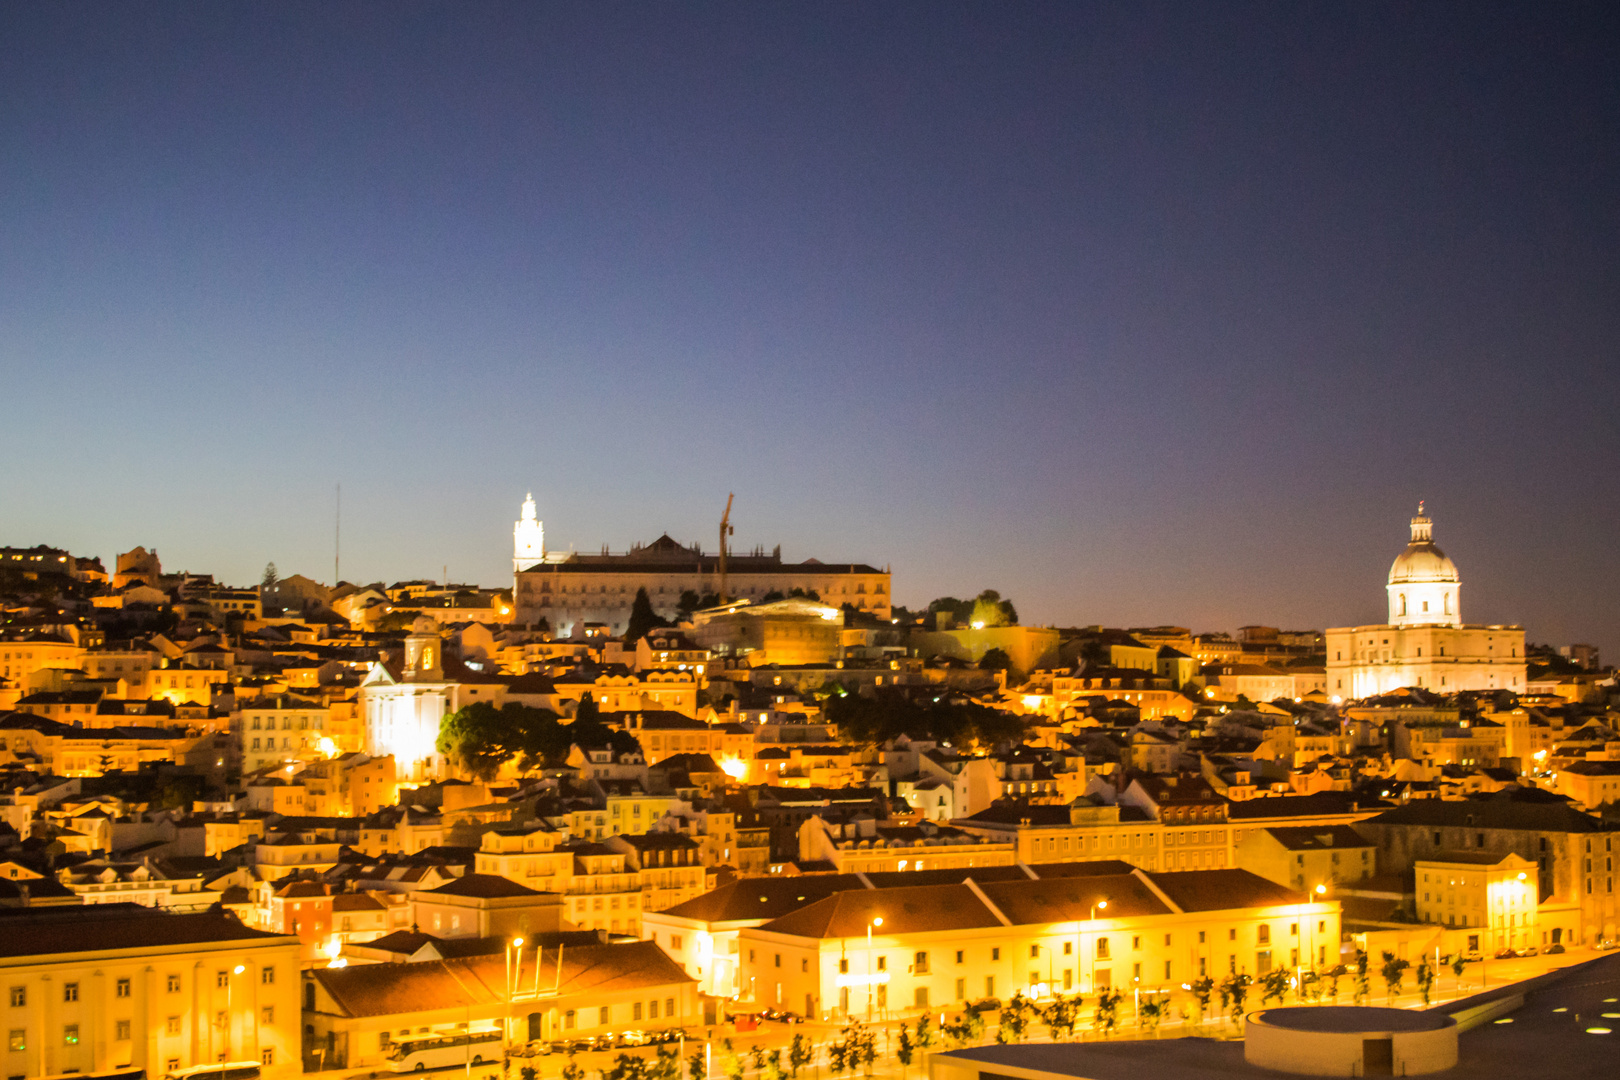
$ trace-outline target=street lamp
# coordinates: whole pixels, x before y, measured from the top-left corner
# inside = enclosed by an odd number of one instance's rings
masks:
[[[868,969],[867,973],[868,995],[867,1023],[871,1023],[873,1019],[873,1003],[874,987],[876,981],[873,962],[872,941],[872,934],[874,927],[881,927],[883,922],[882,917],[876,917],[867,924],[867,951]]]
[[[1046,985],[1047,992],[1056,995],[1056,986],[1053,966],[1054,960],[1053,950],[1047,945],[1040,943],[1035,943],[1035,948],[1045,951],[1048,961],[1048,979]],[[1031,987],[1032,992],[1035,987]]]
[[[517,972],[521,977],[522,951],[525,941],[522,936],[516,936],[505,949],[506,995],[506,1014],[502,1023],[503,1043],[503,1055],[507,1053],[511,1041],[510,1028],[512,1021],[513,984],[514,980],[513,949],[516,949]]]
[[[1088,919],[1088,924],[1094,923],[1097,911],[1106,909],[1109,901],[1106,897],[1092,903]],[[1080,955],[1076,959],[1076,977],[1078,982],[1081,973],[1084,956],[1083,937],[1083,932],[1077,936],[1077,945],[1080,950]],[[1092,964],[1092,982],[1095,982],[1095,955]]]
[[[234,1019],[234,979],[228,975],[226,980],[227,994],[227,1009],[223,1035],[226,1061],[232,1056],[231,1036]],[[232,975],[239,976],[246,971],[245,965],[237,964],[232,970]]]

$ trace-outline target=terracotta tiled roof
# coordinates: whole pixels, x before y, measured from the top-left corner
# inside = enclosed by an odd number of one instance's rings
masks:
[[[343,968],[316,968],[313,973],[347,1017],[378,1016],[498,1004],[505,1000],[506,956],[501,954],[417,963],[359,965]],[[674,986],[695,981],[652,941],[575,946],[564,948],[559,993],[563,996],[613,994],[640,988]],[[540,985],[557,985],[557,951],[544,950],[538,980]],[[530,972],[535,959],[531,951],[527,957]]]
[[[231,916],[211,913],[167,914],[133,906],[107,905],[98,912],[95,906],[0,915],[0,957],[49,955],[233,941],[255,942],[296,940],[287,936],[249,929]]]

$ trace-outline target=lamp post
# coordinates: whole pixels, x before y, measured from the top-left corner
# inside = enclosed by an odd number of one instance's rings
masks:
[[[1105,910],[1108,905],[1108,901],[1105,897],[1094,902],[1091,906],[1087,925],[1094,924],[1097,910]],[[1083,961],[1083,932],[1078,941],[1082,956],[1077,957],[1076,971],[1078,982],[1080,971],[1080,966]],[[1095,992],[1095,955],[1091,966],[1092,972],[1092,988]]]
[[[1305,981],[1303,977],[1303,966],[1312,966],[1314,974],[1317,964],[1313,949],[1315,945],[1314,937],[1310,921],[1314,918],[1314,914],[1307,910],[1304,914],[1306,923],[1303,941],[1305,946],[1303,959],[1305,963],[1296,965],[1298,997],[1303,998],[1305,990]],[[1326,883],[1318,883],[1313,890],[1315,899],[1311,903],[1320,903],[1327,892]]]
[[[232,970],[231,974],[227,976],[227,1007],[223,1038],[225,1046],[225,1055],[227,1062],[232,1058],[232,1029],[234,1022],[234,977],[243,974],[246,970],[245,965],[237,964]]]
[[[516,950],[516,970],[521,976],[522,950],[525,942],[523,937],[518,936],[511,941],[505,950],[506,994],[506,1008],[502,1023],[503,1045],[503,1057],[508,1054],[511,1041],[510,1030],[513,999],[514,965],[513,960],[513,950]]]
[[[1048,979],[1046,984],[1047,992],[1055,994],[1056,990],[1053,963],[1054,954],[1052,949],[1047,945],[1040,943],[1036,943],[1035,948],[1045,951],[1048,961]]]
[[[876,979],[873,961],[873,947],[872,936],[874,927],[881,927],[883,923],[882,917],[876,917],[869,921],[867,928],[867,953],[868,969],[867,973],[868,993],[867,1023],[873,1023],[873,999]]]

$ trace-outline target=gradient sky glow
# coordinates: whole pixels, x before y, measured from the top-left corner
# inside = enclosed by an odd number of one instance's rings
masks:
[[[781,543],[786,557],[891,563],[898,602],[999,588],[1031,623],[1322,626],[1382,620],[1384,579],[1419,497],[1430,501],[1438,542],[1461,566],[1466,619],[1523,622],[1533,641],[1593,641],[1619,659],[1620,8],[1613,4],[936,4],[7,4],[0,8],[0,544],[48,543],[104,558],[142,542],[166,565],[255,582],[265,563],[330,581],[334,483],[344,491],[344,578],[509,581],[511,523],[533,489],[552,547],[621,548],[664,532],[711,547],[728,490],[740,548]]]

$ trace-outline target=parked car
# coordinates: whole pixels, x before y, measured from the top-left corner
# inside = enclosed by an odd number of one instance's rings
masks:
[[[1510,947],[1505,947],[1498,950],[1494,953],[1494,958],[1499,959],[1504,959],[1515,958],[1520,954]]]
[[[1518,955],[1522,957],[1533,957],[1539,955],[1540,951],[1538,947],[1532,945],[1519,950]]]
[[[1599,951],[1606,951],[1616,949],[1618,943],[1612,939],[1605,939],[1594,944],[1593,949]]]
[[[802,1023],[802,1018],[793,1012],[771,1008],[766,1008],[755,1015],[761,1021],[772,1021],[791,1024]]]
[[[1562,954],[1566,951],[1565,947],[1560,943],[1555,942],[1546,948],[1545,953],[1549,955]]]

